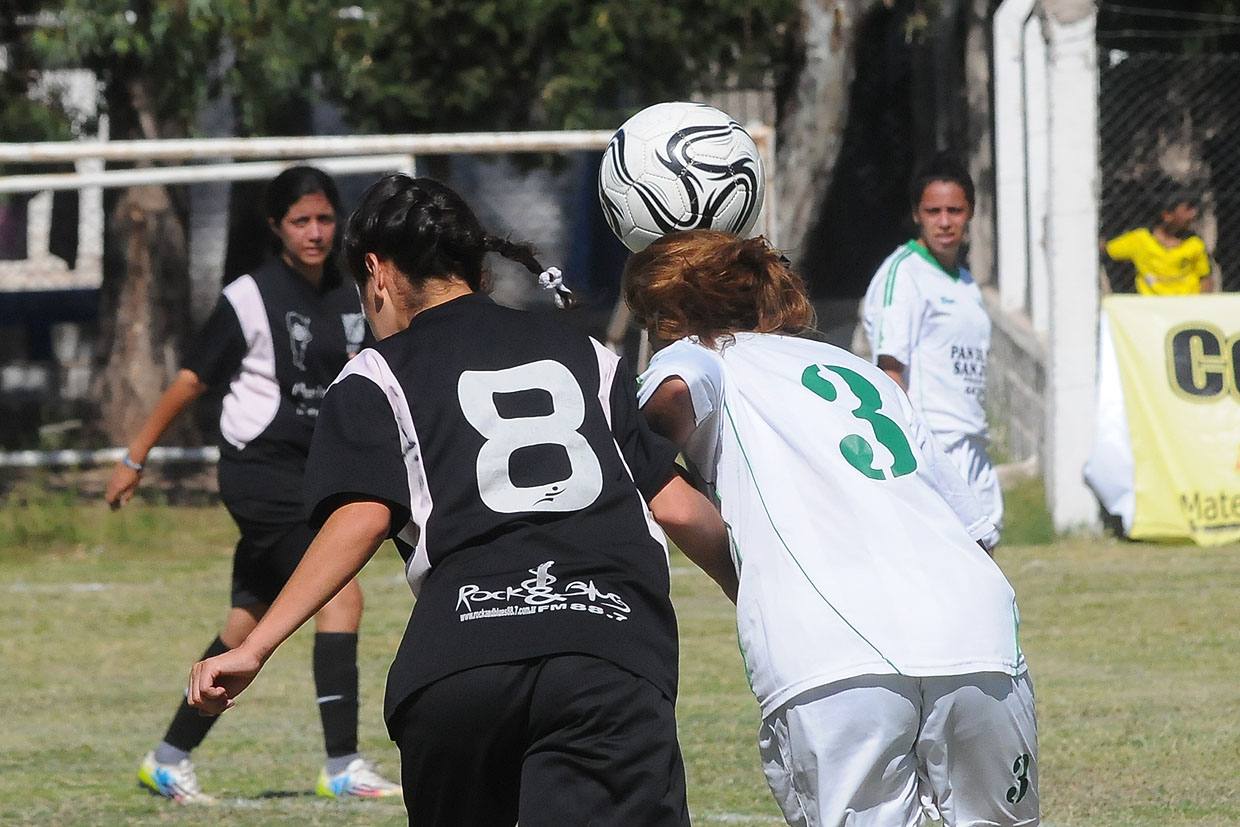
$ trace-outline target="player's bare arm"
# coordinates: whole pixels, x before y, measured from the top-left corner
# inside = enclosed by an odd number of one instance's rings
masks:
[[[183,368],[161,396],[142,428],[129,444],[126,457],[130,462],[119,461],[113,469],[105,494],[105,499],[113,510],[119,509],[129,501],[136,491],[140,477],[141,469],[151,448],[178,416],[204,394],[209,387],[192,371]]]
[[[259,623],[240,646],[226,653],[195,664],[190,674],[187,696],[190,705],[216,716],[234,705],[236,696],[248,686],[274,651],[360,572],[389,534],[392,510],[386,505],[372,500],[344,504],[329,516],[288,581]]]
[[[672,541],[695,564],[711,577],[732,602],[736,604],[739,581],[731,558],[727,528],[719,513],[703,495],[695,489],[682,477],[677,474],[649,503],[654,517]]]
[[[887,355],[880,355],[877,360],[877,366],[893,379],[900,387],[903,391],[908,392],[908,387],[905,378],[908,366],[891,356]]]
[[[681,378],[673,376],[664,380],[642,407],[642,414],[653,431],[673,442],[679,448],[683,448],[696,427],[694,412],[689,387]]]
[[[689,559],[705,571],[735,604],[737,597],[738,579],[731,557],[726,526],[716,509],[682,477],[677,476],[653,498],[650,505],[654,517],[670,538]],[[697,426],[688,385],[678,377],[670,377],[662,382],[641,410],[652,430],[669,440],[682,449]]]

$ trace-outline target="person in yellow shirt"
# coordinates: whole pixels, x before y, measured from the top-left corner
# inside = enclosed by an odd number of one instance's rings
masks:
[[[1138,228],[1102,243],[1102,249],[1112,260],[1131,260],[1135,269],[1136,292],[1147,295],[1178,295],[1214,292],[1215,284],[1209,256],[1203,240],[1191,231],[1198,214],[1194,199],[1182,193],[1176,193],[1163,204],[1158,222],[1151,228]]]

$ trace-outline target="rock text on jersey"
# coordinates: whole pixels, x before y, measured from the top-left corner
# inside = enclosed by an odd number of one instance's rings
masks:
[[[630,607],[618,594],[601,591],[593,581],[574,580],[569,582],[561,589],[554,588],[557,578],[549,572],[555,561],[546,561],[528,572],[534,576],[515,585],[499,587],[485,587],[474,584],[463,585],[459,588],[456,609],[462,622],[480,619],[531,615],[554,611],[582,612],[603,616],[616,621],[629,620]]]

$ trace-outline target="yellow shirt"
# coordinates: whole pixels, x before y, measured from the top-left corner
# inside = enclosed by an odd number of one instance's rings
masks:
[[[1179,295],[1200,293],[1200,280],[1210,274],[1210,265],[1204,242],[1194,234],[1170,249],[1160,244],[1149,229],[1141,228],[1116,237],[1106,243],[1106,252],[1114,260],[1132,260],[1136,271],[1136,288],[1139,293],[1147,295]]]

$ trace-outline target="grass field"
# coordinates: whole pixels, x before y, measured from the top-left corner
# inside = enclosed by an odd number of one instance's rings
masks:
[[[221,508],[135,505],[113,516],[100,502],[32,486],[6,489],[0,515],[0,778],[0,824],[7,825],[303,825],[404,824],[399,802],[330,802],[311,795],[322,754],[309,670],[310,635],[304,630],[282,649],[238,706],[226,715],[196,754],[202,783],[226,803],[210,810],[177,808],[136,788],[137,760],[157,741],[182,690],[188,667],[214,634],[225,609],[233,529]],[[1043,813],[1051,827],[1117,825],[1235,825],[1240,818],[1240,549],[1142,545],[1107,539],[1062,538],[1045,545],[1005,545],[999,561],[1016,588],[1022,609],[1022,638],[1036,684],[1040,722]],[[782,825],[756,763],[756,706],[743,679],[730,607],[704,577],[678,556],[673,558],[673,587],[683,635],[680,724],[695,824]],[[399,762],[379,720],[384,675],[411,604],[395,552],[388,548],[362,574],[367,603],[362,640],[362,749],[395,775]]]

